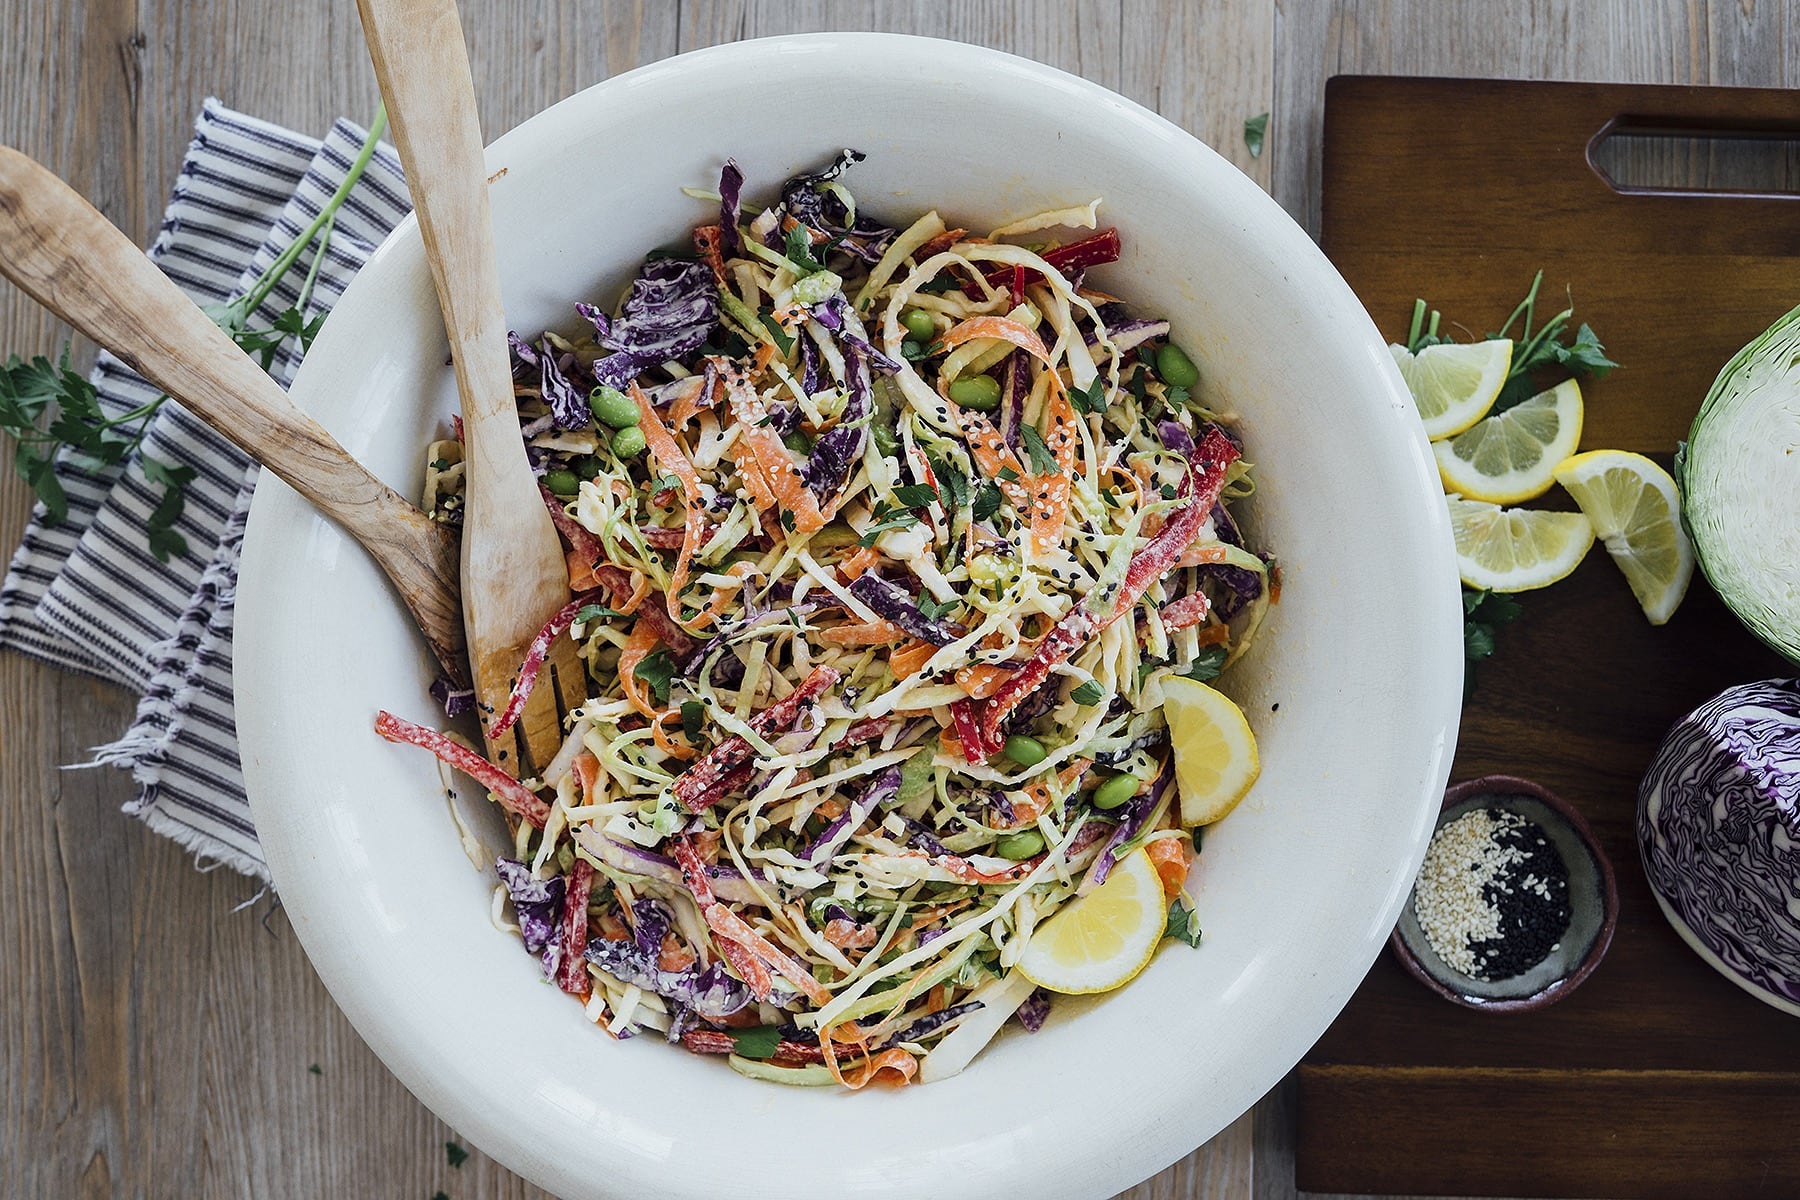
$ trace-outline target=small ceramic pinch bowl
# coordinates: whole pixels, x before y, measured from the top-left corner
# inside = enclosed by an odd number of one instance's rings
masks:
[[[1570,926],[1543,961],[1511,978],[1489,981],[1466,975],[1445,963],[1426,937],[1416,910],[1416,897],[1410,897],[1389,940],[1394,954],[1406,971],[1440,996],[1464,1007],[1496,1012],[1522,1012],[1539,1010],[1564,998],[1592,973],[1610,945],[1617,921],[1618,895],[1612,866],[1583,816],[1563,799],[1533,781],[1506,775],[1490,775],[1449,787],[1435,828],[1442,829],[1472,810],[1490,808],[1514,812],[1542,828],[1567,867]]]

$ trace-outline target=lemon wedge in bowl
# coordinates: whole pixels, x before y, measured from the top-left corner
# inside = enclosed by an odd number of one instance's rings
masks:
[[[1618,450],[1597,450],[1573,456],[1558,468],[1554,477],[1574,498],[1626,578],[1650,623],[1658,625],[1666,622],[1684,598],[1695,566],[1694,551],[1680,520],[1681,499],[1675,481],[1655,463],[1642,455]]]
[[[1584,513],[1501,508],[1497,505],[1452,495],[1447,498],[1462,582],[1473,588],[1509,593],[1544,587],[1569,575],[1582,561],[1595,539],[1594,527]]]
[[[1167,930],[1168,908],[1161,879],[1147,851],[1141,847],[1118,861],[1100,887],[1070,903],[1035,930],[1017,964],[1021,973],[1040,986],[1059,993],[1080,994],[1110,991],[1130,981],[1147,965]]]
[[[1164,713],[1170,732],[1182,824],[1189,827],[1213,823],[1228,814],[1249,790],[1261,771],[1255,738],[1240,709],[1226,696],[1201,682],[1178,675],[1163,679]]]
[[[1454,437],[1433,446],[1446,491],[1493,504],[1512,504],[1541,495],[1553,485],[1555,469],[1576,451],[1583,423],[1583,406],[1579,385],[1572,379],[1500,413],[1487,416]]]
[[[1416,354],[1395,343],[1388,347],[1405,381],[1431,440],[1436,441],[1462,432],[1486,415],[1504,384],[1510,368],[1513,342],[1503,339],[1469,343],[1443,343],[1423,348]]]

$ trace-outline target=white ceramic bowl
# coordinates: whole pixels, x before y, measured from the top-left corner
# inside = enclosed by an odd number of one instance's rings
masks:
[[[970,228],[1100,195],[1125,239],[1125,258],[1095,276],[1148,314],[1166,314],[1200,366],[1210,404],[1238,415],[1261,484],[1249,521],[1284,563],[1284,595],[1255,650],[1227,679],[1261,739],[1263,777],[1241,809],[1208,833],[1194,882],[1205,940],[1197,951],[1172,943],[1134,984],[1098,1002],[1061,1002],[1042,1033],[1003,1035],[961,1076],[935,1085],[860,1095],[762,1085],[648,1037],[617,1044],[585,1022],[578,1006],[540,980],[536,961],[488,923],[490,884],[462,854],[430,756],[380,741],[370,730],[378,706],[431,722],[431,663],[375,568],[354,544],[271,476],[262,477],[245,545],[235,637],[239,726],[257,828],[292,923],[332,995],[387,1065],[431,1108],[506,1166],[567,1197],[1102,1197],[1145,1177],[1206,1141],[1275,1084],[1332,1020],[1379,952],[1407,895],[1442,795],[1460,707],[1460,610],[1446,514],[1426,441],[1377,329],[1327,260],[1267,195],[1183,130],[1098,86],[1028,61],[961,44],[893,36],[836,34],[741,43],[685,55],[611,79],[557,105],[500,139],[488,154],[506,308],[516,329],[570,328],[573,300],[615,295],[648,248],[678,239],[709,212],[677,188],[713,184],[723,157],[736,155],[757,194],[848,145],[870,153],[847,180],[865,209],[902,222],[930,205]],[[442,330],[416,225],[408,221],[369,262],[320,335],[292,393],[379,475],[416,494],[423,448],[455,404]]]

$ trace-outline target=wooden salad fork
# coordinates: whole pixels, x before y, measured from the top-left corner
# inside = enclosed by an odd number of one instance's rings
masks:
[[[28,156],[0,145],[0,272],[49,310],[101,345],[307,498],[367,550],[393,583],[448,677],[465,681],[464,632],[458,600],[457,537],[374,477],[308,415],[126,236],[65,182]]]
[[[464,619],[476,694],[485,729],[505,704],[534,635],[570,600],[569,576],[561,544],[525,453],[516,408],[488,199],[486,169],[466,45],[454,0],[358,0],[365,34],[421,228],[451,349],[461,402],[466,470],[461,576]],[[490,757],[520,778],[535,774],[550,762],[563,742],[562,718],[585,698],[585,669],[570,638],[557,637],[523,714],[501,745],[489,740]]]

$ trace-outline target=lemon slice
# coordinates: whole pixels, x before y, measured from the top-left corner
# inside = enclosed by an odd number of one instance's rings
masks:
[[[1502,339],[1470,343],[1445,343],[1423,348],[1416,355],[1396,343],[1388,347],[1411,393],[1429,438],[1434,441],[1455,435],[1470,427],[1487,413],[1504,384],[1510,367],[1513,342]]]
[[[1665,624],[1685,596],[1694,568],[1694,551],[1679,518],[1681,500],[1675,481],[1655,463],[1639,454],[1614,450],[1599,450],[1576,455],[1558,467],[1554,478],[1573,496],[1625,576],[1650,623]]]
[[[1188,827],[1213,823],[1228,814],[1249,790],[1259,775],[1260,766],[1255,738],[1240,709],[1226,696],[1201,682],[1178,676],[1163,679],[1164,713],[1170,730],[1182,823]]]
[[[1452,495],[1447,498],[1462,581],[1471,587],[1502,592],[1515,592],[1544,587],[1567,576],[1578,566],[1595,540],[1594,528],[1584,513],[1513,509]]]
[[[1140,848],[1119,861],[1101,886],[1064,907],[1034,931],[1017,964],[1019,971],[1036,984],[1056,992],[1074,994],[1101,992],[1120,987],[1137,975],[1150,960],[1167,927],[1167,908],[1161,880],[1145,849]]]
[[[1583,408],[1579,386],[1570,379],[1503,412],[1486,417],[1453,438],[1433,446],[1446,490],[1468,498],[1498,504],[1509,504],[1540,496],[1552,486],[1555,469],[1576,450],[1581,435]]]

